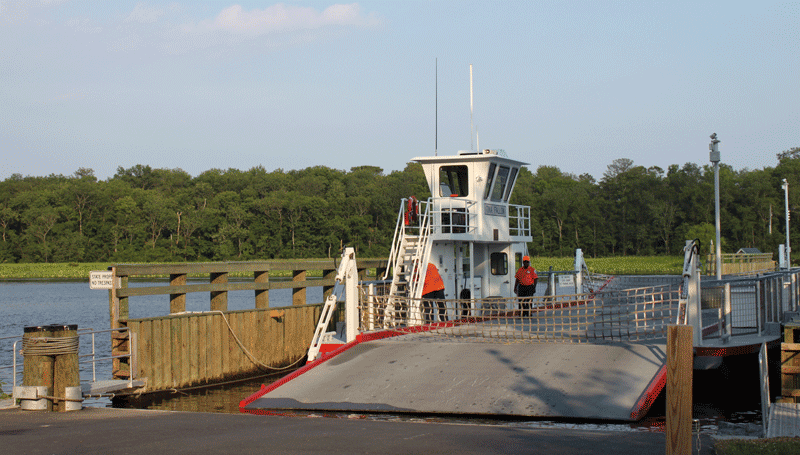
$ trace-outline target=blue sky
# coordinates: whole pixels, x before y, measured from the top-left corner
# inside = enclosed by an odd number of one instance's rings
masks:
[[[614,159],[625,158],[645,167],[688,163],[708,164],[709,134],[718,133],[722,160],[737,170],[777,166],[776,153],[800,146],[800,3],[748,2],[539,1],[513,2],[392,1],[355,3],[242,1],[150,1],[0,0],[0,180],[16,173],[24,175],[73,174],[79,167],[92,168],[99,179],[111,177],[118,167],[180,168],[195,176],[209,169],[299,169],[320,165],[346,170],[358,165],[375,165],[389,171],[402,169],[411,157],[433,155],[436,142],[436,62],[438,58],[438,154],[445,155],[475,147],[503,149],[509,157],[529,162],[531,170],[546,164],[577,175],[588,173],[599,179]],[[475,140],[470,131],[469,64],[473,65]]]

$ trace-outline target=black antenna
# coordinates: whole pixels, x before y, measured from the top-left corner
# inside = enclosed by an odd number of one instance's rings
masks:
[[[436,63],[435,76],[435,156],[438,156],[438,58],[436,58],[435,63]]]

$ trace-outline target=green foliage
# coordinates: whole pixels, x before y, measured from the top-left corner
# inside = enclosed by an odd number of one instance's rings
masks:
[[[714,448],[715,453],[719,455],[800,455],[800,439],[796,438],[771,438],[769,439],[724,439],[715,441]]]
[[[694,226],[691,226],[687,232],[688,240],[698,239],[700,243],[701,253],[707,253],[711,252],[711,246],[715,243],[716,235],[716,227],[710,223],[702,223]],[[726,243],[725,238],[721,236],[720,238],[722,250],[725,251]]]
[[[48,279],[71,280],[88,280],[90,271],[103,270],[107,270],[111,263],[29,263],[9,264],[5,264],[0,264],[0,279]]]
[[[145,164],[119,169],[113,177],[99,182],[91,169],[82,168],[69,176],[24,177],[16,173],[0,183],[0,263],[12,264],[66,262],[166,262],[250,260],[336,256],[342,246],[354,246],[360,256],[387,257],[401,199],[413,195],[422,200],[431,196],[420,165],[412,162],[405,169],[385,174],[381,168],[363,165],[346,171],[319,166],[288,172],[279,169],[269,172],[260,166],[247,171],[212,169],[194,177],[179,169],[153,169]],[[708,228],[714,220],[713,168],[690,163],[670,166],[666,169],[640,166],[625,158],[612,161],[599,183],[589,175],[575,176],[552,166],[521,170],[511,203],[530,206],[533,240],[527,247],[533,256],[570,257],[575,248],[582,248],[587,258],[680,255],[686,239],[700,238],[705,250],[711,238]],[[790,208],[794,211],[800,202],[800,149],[794,148],[779,154],[777,168],[736,171],[723,164],[720,169],[723,252],[751,246],[769,252],[785,241],[781,181],[784,177],[790,184]],[[648,264],[625,269],[620,273],[651,273]]]

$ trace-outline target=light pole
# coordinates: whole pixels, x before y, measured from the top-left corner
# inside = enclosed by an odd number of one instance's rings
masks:
[[[711,142],[709,146],[710,154],[710,161],[714,164],[715,182],[715,213],[716,235],[716,277],[719,281],[722,275],[721,270],[721,236],[720,207],[719,180],[719,168],[720,154],[718,145],[719,141],[715,132],[710,136]]]
[[[785,194],[785,202],[786,240],[785,251],[786,265],[787,269],[791,269],[790,249],[790,238],[789,223],[790,217],[788,197],[788,182],[784,177],[783,181],[782,188]]]

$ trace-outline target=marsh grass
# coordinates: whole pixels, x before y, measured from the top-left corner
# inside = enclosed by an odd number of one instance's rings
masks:
[[[585,259],[590,271],[594,273],[617,275],[664,274],[677,274],[681,273],[683,257],[677,256],[657,256],[639,257],[627,256],[625,257],[591,258]],[[0,264],[0,280],[34,280],[38,279],[59,280],[88,280],[90,270],[107,270],[111,263],[21,263],[19,264]],[[532,265],[538,270],[547,272],[552,265],[554,271],[573,270],[574,258],[532,257]],[[270,271],[270,277],[291,277],[291,271]],[[250,273],[231,273],[230,277],[245,278],[252,278]],[[309,270],[308,275],[314,277],[322,276],[322,270]],[[142,278],[168,278],[165,276],[151,276]],[[199,274],[195,277],[207,277],[207,274]],[[370,276],[374,276],[375,271],[371,270]]]
[[[680,274],[683,266],[683,257],[677,256],[652,256],[640,257],[627,256],[623,257],[584,258],[591,273],[615,275],[649,275]],[[565,258],[531,257],[531,265],[540,271],[547,271],[551,265],[555,271],[573,270],[574,258],[569,257]]]
[[[19,264],[0,264],[0,280],[53,280],[76,281],[88,281],[90,272],[107,270],[113,263],[21,263]],[[291,277],[293,272],[282,270],[270,271],[270,276],[274,278]],[[252,272],[235,272],[228,275],[234,278],[252,278]],[[136,279],[169,278],[169,275],[137,275]],[[311,270],[307,272],[309,276],[322,276],[322,270]],[[189,274],[189,277],[207,278],[209,274]]]

